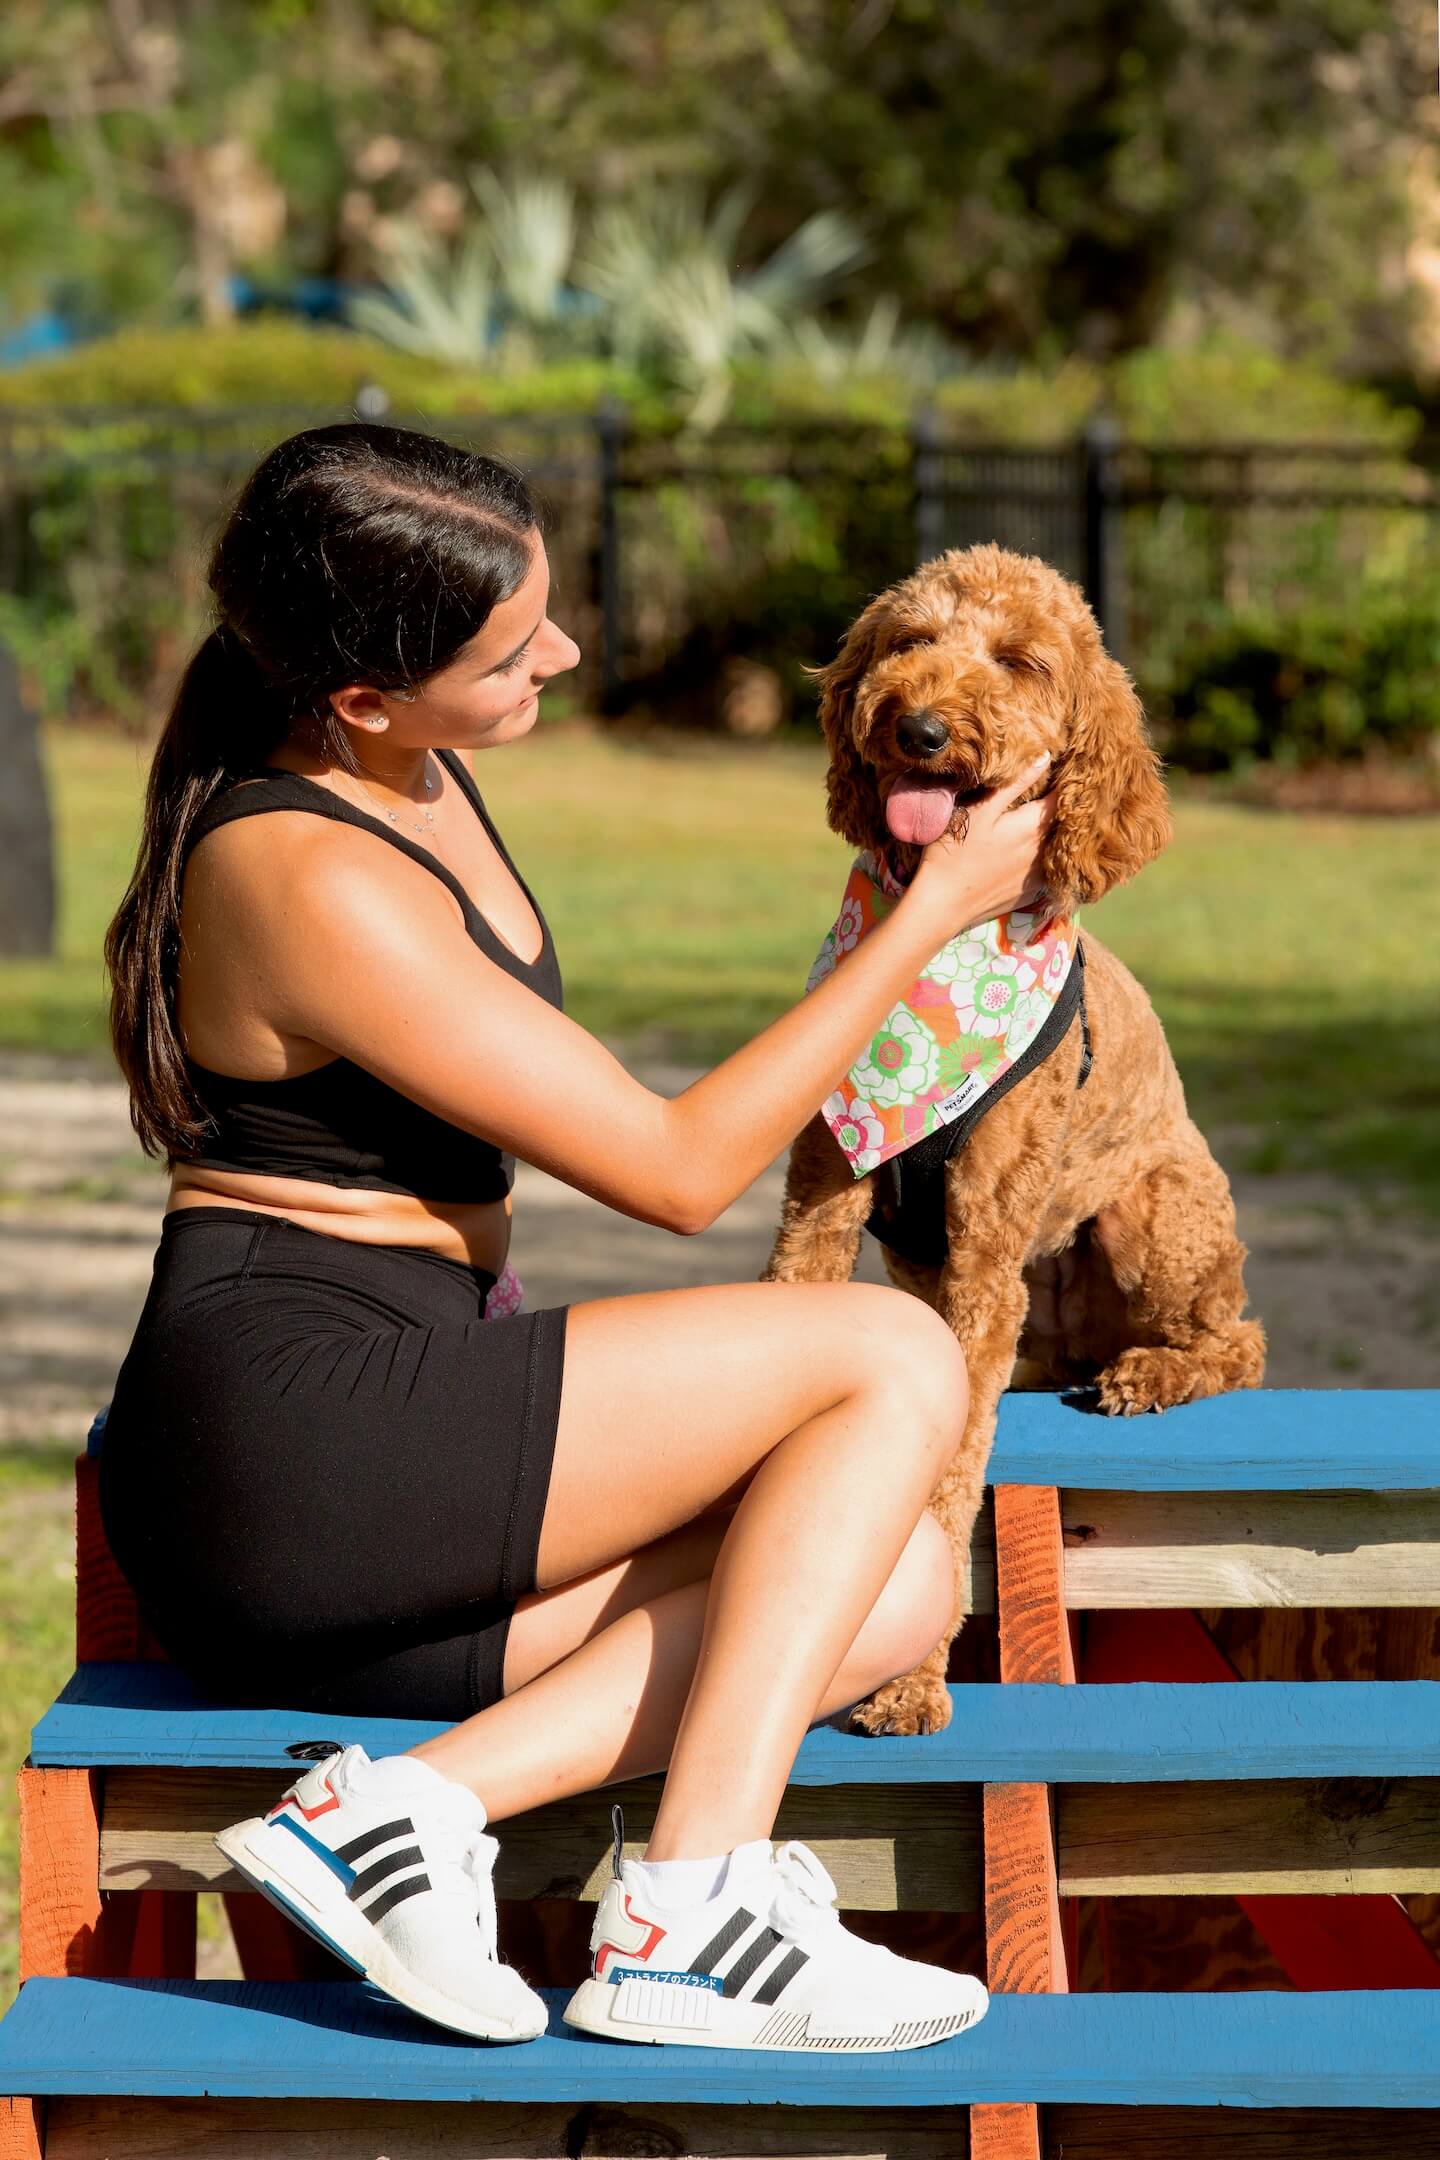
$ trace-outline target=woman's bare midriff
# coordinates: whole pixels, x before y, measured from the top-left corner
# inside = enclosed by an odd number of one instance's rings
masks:
[[[495,1201],[449,1204],[405,1194],[331,1186],[317,1182],[178,1164],[173,1168],[166,1210],[214,1205],[254,1208],[257,1212],[283,1216],[302,1227],[359,1243],[421,1247],[500,1276],[508,1253],[512,1208],[510,1196]]]

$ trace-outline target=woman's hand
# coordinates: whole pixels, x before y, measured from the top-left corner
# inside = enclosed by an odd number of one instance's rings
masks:
[[[1043,890],[1039,860],[1055,814],[1054,790],[1018,808],[1011,807],[1042,779],[1051,762],[1048,754],[1040,756],[1014,781],[996,789],[968,808],[961,832],[947,832],[926,846],[908,891],[921,894],[949,926],[948,934],[1007,912],[1033,905]]]

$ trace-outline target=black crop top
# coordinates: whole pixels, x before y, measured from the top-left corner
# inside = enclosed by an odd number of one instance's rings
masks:
[[[338,1186],[408,1193],[453,1204],[501,1199],[513,1184],[514,1156],[441,1118],[345,1057],[337,1057],[303,1075],[268,1082],[222,1074],[185,1057],[188,1077],[215,1129],[203,1152],[177,1158],[190,1164],[324,1182]],[[472,774],[453,751],[434,752],[464,792],[541,923],[542,945],[535,962],[526,963],[495,933],[449,868],[422,847],[308,777],[280,768],[264,768],[213,797],[188,833],[184,853],[204,834],[235,818],[281,809],[301,809],[377,833],[439,877],[461,906],[467,933],[488,957],[557,1008],[564,1009],[560,972],[548,924],[489,816]]]

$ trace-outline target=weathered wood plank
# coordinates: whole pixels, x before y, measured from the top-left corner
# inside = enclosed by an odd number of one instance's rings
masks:
[[[191,2160],[356,2160],[528,2160],[624,2160],[624,2156],[686,2155],[698,2160],[885,2160],[967,2160],[963,2109],[741,2108],[671,2105],[658,2108],[597,2105],[439,2107],[420,2103],[187,2099],[138,2103],[116,2099],[63,2099],[52,2102],[49,2160]]]
[[[1071,1609],[1105,1609],[1440,1605],[1440,1492],[1160,1493],[1066,1490],[1062,1494],[1065,1601]]]
[[[1057,1794],[1060,1889],[1063,1895],[1422,1893],[1440,1891],[1440,1785],[1420,1780],[1382,1779],[1211,1782],[1135,1787],[1062,1785]]]
[[[980,1909],[980,1790],[972,1785],[791,1787],[783,1800],[774,1835],[801,1838],[815,1849],[838,1883],[842,1905],[856,1909],[954,1912]],[[107,1772],[98,1877],[105,1890],[156,1888],[241,1890],[247,1888],[212,1842],[214,1830],[272,1804],[279,1788],[273,1773],[251,1771],[128,1769]],[[596,1899],[610,1870],[610,1807],[617,1798],[624,1808],[631,1856],[642,1853],[658,1800],[660,1780],[650,1779],[579,1796],[496,1824],[500,1847],[495,1879],[498,1896]]]
[[[552,2025],[545,2038],[519,2047],[479,2048],[425,2025],[356,1983],[301,1985],[79,1979],[28,1981],[0,2027],[0,2088],[59,2093],[562,2103],[580,2101],[660,2109],[669,2104],[918,2107],[1081,2100],[1094,2105],[1440,2107],[1440,1989],[1137,1995],[994,1995],[985,2018],[956,2039],[910,2053],[844,2056],[676,2047],[627,2047],[571,2033],[558,2018],[568,1991],[551,1993]]]

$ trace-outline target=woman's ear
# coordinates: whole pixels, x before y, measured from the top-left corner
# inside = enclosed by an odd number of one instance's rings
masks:
[[[827,773],[827,821],[831,829],[854,846],[864,848],[875,845],[879,808],[872,779],[867,779],[853,732],[854,701],[859,685],[883,647],[889,615],[879,600],[872,602],[851,625],[834,660],[822,667],[808,670],[820,683],[819,717],[831,759]]]
[[[1066,908],[1093,902],[1135,874],[1163,850],[1173,833],[1159,760],[1148,739],[1142,706],[1126,669],[1102,650],[1082,668],[1077,686],[1068,745],[1060,752],[1055,780],[1056,813],[1044,859],[1044,886]]]

